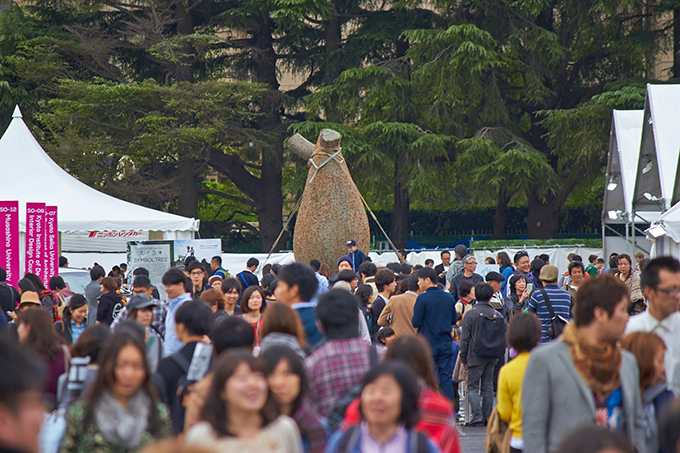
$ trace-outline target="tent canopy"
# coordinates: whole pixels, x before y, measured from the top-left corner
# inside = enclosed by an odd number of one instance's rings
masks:
[[[610,138],[606,185],[603,208],[603,217],[606,223],[624,223],[631,219],[636,176],[642,131],[644,110],[614,110]]]
[[[680,147],[680,128],[676,122],[680,115],[680,85],[656,85],[648,84],[639,161],[638,160],[633,206],[636,211],[652,211],[663,212],[671,207],[673,200],[678,170]]]
[[[30,202],[44,202],[58,207],[58,231],[70,233],[94,231],[126,231],[191,232],[192,237],[199,227],[199,220],[184,217],[147,208],[115,198],[100,192],[77,180],[55,163],[45,152],[27,127],[17,106],[14,112],[12,121],[0,141],[0,160],[3,166],[3,181],[0,200],[19,200],[20,230],[25,232],[25,203]]]

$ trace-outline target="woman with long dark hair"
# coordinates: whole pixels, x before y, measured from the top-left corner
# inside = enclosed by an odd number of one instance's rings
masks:
[[[500,251],[497,255],[496,260],[499,265],[499,271],[505,278],[502,284],[502,292],[504,296],[506,293],[506,286],[510,278],[515,271],[510,258],[508,254],[504,251]]]
[[[240,304],[241,317],[249,323],[255,330],[255,346],[259,348],[261,337],[261,326],[263,313],[267,307],[266,296],[263,290],[258,286],[249,286],[244,292]]]
[[[159,401],[151,379],[149,368],[145,358],[145,349],[143,343],[131,333],[121,332],[113,335],[103,348],[100,359],[100,369],[96,379],[87,392],[87,396],[70,407],[67,414],[66,429],[59,452],[67,453],[114,452],[119,453],[136,451],[158,440],[172,436],[168,411]]]
[[[86,327],[87,308],[87,300],[82,294],[75,294],[68,301],[63,312],[62,320],[55,323],[55,328],[58,333],[63,336],[68,345],[75,343]]]
[[[320,421],[320,417],[314,412],[304,400],[309,390],[309,386],[303,362],[296,352],[286,346],[278,345],[269,348],[261,354],[267,366],[267,377],[270,388],[280,408],[282,414],[291,417],[297,423],[301,436],[305,453],[322,453],[327,441],[326,433]]]
[[[517,272],[511,276],[509,283],[510,287],[506,304],[509,312],[509,317],[521,312],[525,309],[529,301],[530,295],[527,291],[527,284],[526,279],[523,274]]]
[[[20,344],[26,348],[36,353],[42,358],[46,368],[46,377],[44,391],[50,409],[56,402],[59,375],[68,371],[68,365],[70,360],[68,349],[65,345],[65,340],[54,329],[51,316],[45,310],[39,309],[22,311],[19,315],[17,332]]]
[[[245,451],[275,453],[302,453],[302,444],[299,431],[294,421],[288,417],[280,414],[279,407],[268,385],[266,377],[266,367],[263,361],[246,352],[234,351],[220,357],[215,367],[213,382],[202,413],[202,421],[190,428],[186,434],[187,443],[205,446],[218,451]]]
[[[118,311],[122,309],[123,303],[121,295],[117,293],[119,286],[115,279],[112,277],[104,277],[100,284],[100,289],[102,293],[98,300],[99,300],[97,311],[97,322],[110,326],[114,319]]]

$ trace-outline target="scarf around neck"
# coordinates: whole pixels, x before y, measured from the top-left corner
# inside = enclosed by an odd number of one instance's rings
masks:
[[[128,402],[124,409],[109,391],[105,391],[95,409],[95,421],[102,434],[108,441],[125,448],[134,448],[138,446],[147,428],[151,403],[151,399],[142,391],[138,391]]]
[[[577,330],[572,322],[565,326],[561,338],[569,347],[571,357],[577,370],[586,383],[599,398],[604,399],[621,386],[620,371],[622,363],[622,356],[620,348],[617,344],[605,343],[595,346],[587,344],[579,338]]]

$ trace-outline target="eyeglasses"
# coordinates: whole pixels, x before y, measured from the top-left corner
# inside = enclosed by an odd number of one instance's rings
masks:
[[[667,296],[676,297],[680,294],[680,288],[669,288],[665,289],[661,288],[657,288],[656,290],[663,293],[667,295]]]
[[[477,265],[477,263],[475,262],[467,262],[469,263],[465,263],[463,264],[472,265]]]
[[[197,271],[193,271],[189,274],[192,276],[199,276],[203,275],[203,271],[199,271],[201,270]]]

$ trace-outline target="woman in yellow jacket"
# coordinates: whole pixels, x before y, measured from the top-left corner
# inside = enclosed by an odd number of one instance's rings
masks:
[[[510,453],[522,453],[524,445],[522,434],[522,385],[525,373],[529,360],[531,350],[538,345],[541,337],[541,324],[537,317],[534,313],[517,313],[511,321],[507,333],[507,341],[510,347],[514,349],[518,355],[500,369],[497,396],[497,409],[501,420],[509,423],[509,427],[512,431],[512,437],[510,443]]]

